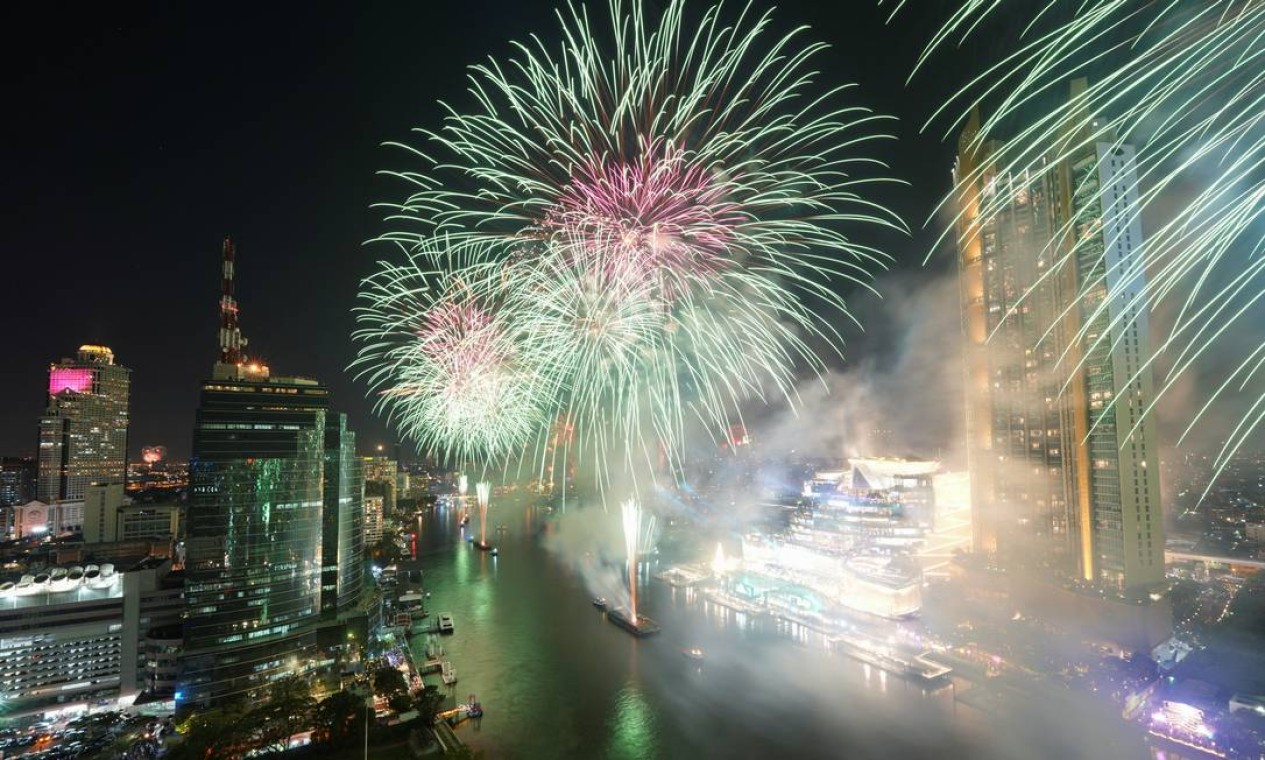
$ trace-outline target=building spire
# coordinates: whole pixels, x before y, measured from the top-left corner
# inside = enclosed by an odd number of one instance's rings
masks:
[[[239,310],[234,294],[236,249],[231,237],[225,237],[222,248],[222,293],[220,303],[219,355],[214,374],[217,379],[259,379],[268,377],[268,368],[260,363],[250,361],[245,352],[248,341],[242,334],[238,321]]]
[[[238,325],[238,307],[234,297],[235,257],[235,247],[230,237],[225,237],[222,249],[222,297],[220,303],[220,325],[219,336],[220,362],[224,364],[236,365],[244,362],[242,350],[247,343]]]

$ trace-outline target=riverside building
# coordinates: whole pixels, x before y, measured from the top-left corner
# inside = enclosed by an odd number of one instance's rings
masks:
[[[329,653],[320,652],[320,642],[346,638],[332,635],[328,623],[359,604],[362,536],[355,518],[361,512],[363,486],[353,438],[342,416],[329,413],[329,390],[312,379],[273,376],[267,366],[245,358],[233,293],[234,247],[224,241],[224,291],[221,303],[220,358],[203,388],[195,422],[186,536],[187,609],[177,702],[211,706],[235,699],[259,699],[274,680],[293,674],[317,673],[331,663]]]
[[[995,164],[996,142],[971,150],[980,123],[977,113],[964,132],[956,168],[960,282],[966,348],[968,454],[971,472],[975,551],[1003,570],[1029,570],[1046,577],[1074,578],[1132,596],[1163,583],[1163,529],[1154,420],[1143,412],[1154,398],[1149,356],[1148,316],[1135,299],[1146,288],[1139,250],[1144,240],[1137,215],[1138,183],[1132,146],[1107,139],[1089,144],[1035,175],[1005,175]]]

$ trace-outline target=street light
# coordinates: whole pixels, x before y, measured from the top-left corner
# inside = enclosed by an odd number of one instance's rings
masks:
[[[371,686],[371,690],[365,701],[366,711],[364,754],[365,760],[368,760],[369,754],[368,750],[369,744],[369,726],[374,706],[374,698]]]

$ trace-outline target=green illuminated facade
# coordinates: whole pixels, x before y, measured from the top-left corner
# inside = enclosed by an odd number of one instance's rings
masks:
[[[356,614],[361,599],[364,571],[364,482],[361,459],[355,455],[355,433],[347,429],[345,414],[330,414],[327,418],[325,441],[324,509],[322,535],[323,562],[321,588],[321,615],[324,620],[341,619]]]
[[[181,669],[180,701],[207,706],[232,700],[257,698],[270,682],[291,673],[311,671],[317,658],[316,626],[321,614],[325,451],[328,390],[311,380],[263,377],[256,379],[224,378],[205,383],[196,420],[187,522],[185,651]]]

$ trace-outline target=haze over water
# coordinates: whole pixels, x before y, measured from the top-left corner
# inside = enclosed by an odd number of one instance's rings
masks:
[[[432,613],[452,612],[457,633],[442,640],[460,680],[449,692],[460,702],[475,693],[487,712],[479,723],[467,721],[456,729],[465,742],[495,758],[834,758],[983,757],[1134,758],[1147,756],[1140,739],[1116,715],[1097,713],[1068,691],[1028,698],[994,692],[957,680],[934,691],[825,649],[814,633],[784,625],[751,623],[689,591],[644,577],[639,608],[664,626],[660,636],[639,641],[605,621],[577,572],[542,546],[541,532],[559,529],[545,510],[502,496],[489,511],[489,540],[500,547],[499,559],[470,547],[460,537],[456,509],[437,509],[419,518],[417,545]],[[680,653],[695,645],[707,654],[701,666]],[[416,639],[415,654],[424,659],[424,641]],[[610,514],[612,532],[618,530],[618,515]]]

